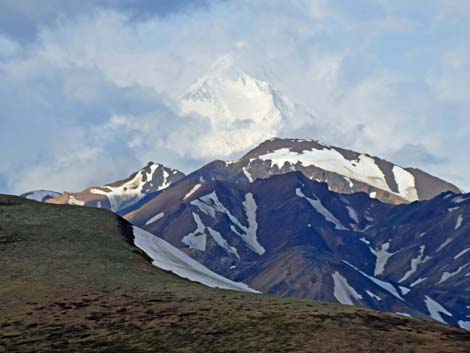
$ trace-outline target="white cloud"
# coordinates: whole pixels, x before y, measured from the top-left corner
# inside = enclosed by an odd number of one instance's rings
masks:
[[[225,149],[226,141],[240,136],[246,147],[263,137],[274,134],[316,138],[335,144],[393,158],[407,146],[421,146],[414,150],[417,165],[470,188],[470,166],[458,156],[462,148],[470,148],[468,115],[470,110],[466,87],[470,77],[466,43],[470,34],[464,31],[461,40],[450,40],[456,14],[448,21],[437,13],[444,6],[438,0],[429,5],[405,6],[405,2],[368,1],[371,11],[339,2],[322,0],[283,2],[245,0],[236,2],[215,2],[205,11],[177,13],[169,17],[133,18],[128,11],[93,9],[73,17],[63,16],[59,22],[47,27],[42,26],[36,41],[20,45],[13,40],[0,36],[0,71],[4,77],[0,85],[1,118],[0,147],[16,151],[0,160],[0,173],[6,175],[11,189],[16,192],[39,186],[71,190],[120,178],[151,159],[188,170],[216,156],[216,152],[240,151],[240,147]],[[261,79],[268,80],[292,99],[311,110],[321,123],[293,127],[276,124],[250,138],[243,123],[232,125],[236,128],[226,137],[203,117],[184,118],[175,113],[175,103],[191,83],[208,68],[218,56],[232,52],[241,68]],[[448,11],[465,13],[465,4],[459,2]],[[426,151],[439,159],[424,158]],[[421,10],[434,16],[419,17]],[[445,40],[433,41],[433,35]],[[18,145],[18,137],[26,142]]]
[[[7,37],[0,34],[0,58],[3,57],[8,57],[13,55],[16,54],[19,49],[19,47],[18,43]]]

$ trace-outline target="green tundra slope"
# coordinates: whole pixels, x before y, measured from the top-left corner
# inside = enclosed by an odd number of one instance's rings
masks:
[[[428,321],[423,321],[351,307],[310,301],[304,301],[209,288],[180,278],[152,266],[145,255],[132,245],[133,235],[130,224],[108,211],[92,208],[44,204],[11,196],[0,195],[0,352],[133,352],[383,352],[470,352],[470,336],[467,332]]]

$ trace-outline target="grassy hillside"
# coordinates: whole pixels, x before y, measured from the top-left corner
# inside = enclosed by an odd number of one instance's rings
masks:
[[[133,352],[425,352],[470,352],[470,335],[464,331],[431,322],[422,321],[345,306],[212,289],[182,279],[153,267],[141,251],[132,246],[132,232],[130,224],[108,211],[92,208],[43,204],[10,196],[0,196],[0,352]]]

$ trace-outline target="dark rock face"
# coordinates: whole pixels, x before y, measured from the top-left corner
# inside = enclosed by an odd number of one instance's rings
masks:
[[[470,195],[458,195],[451,192],[445,193],[431,200],[396,206],[373,199],[364,193],[341,194],[330,191],[328,184],[311,180],[299,172],[281,174],[251,182],[222,181],[219,176],[211,180],[201,171],[183,179],[140,207],[124,216],[133,223],[163,238],[192,256],[211,269],[231,279],[244,282],[261,291],[295,297],[330,301],[363,306],[374,309],[433,319],[462,327],[468,324],[470,296],[468,290],[470,283],[470,240],[467,236],[470,231]],[[213,166],[216,172],[223,162],[214,162]]]

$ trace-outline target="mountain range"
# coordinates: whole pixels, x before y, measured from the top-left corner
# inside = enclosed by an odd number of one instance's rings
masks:
[[[143,243],[155,250],[155,239],[165,241],[165,247],[157,246],[156,262],[166,252],[186,255],[185,266],[202,267],[218,276],[219,280],[256,291],[290,297],[335,302],[437,321],[466,329],[470,329],[470,243],[469,238],[470,196],[451,183],[414,167],[403,167],[379,157],[309,139],[269,138],[293,131],[334,129],[304,107],[296,103],[269,83],[245,72],[237,66],[232,56],[226,55],[217,60],[204,75],[194,81],[179,100],[179,113],[190,119],[205,119],[207,127],[205,133],[192,141],[193,155],[203,158],[214,156],[242,156],[236,160],[215,160],[188,174],[157,163],[151,162],[125,179],[99,186],[92,186],[82,191],[58,193],[41,190],[27,193],[22,196],[49,203],[107,208],[139,228],[138,234],[145,234]]]
[[[468,259],[470,246],[467,220],[470,216],[470,195],[462,195],[458,187],[415,168],[404,168],[379,158],[324,144],[315,140],[281,139],[266,140],[237,161],[214,161],[188,175],[159,165],[151,164],[122,181],[76,193],[65,193],[46,202],[59,204],[63,203],[108,208],[118,213],[135,225],[165,240],[211,270],[231,280],[244,283],[258,291],[285,296],[337,302],[434,320],[465,328],[469,328],[468,288],[469,276]],[[167,179],[153,179],[147,171],[162,169],[160,176],[167,175]]]

